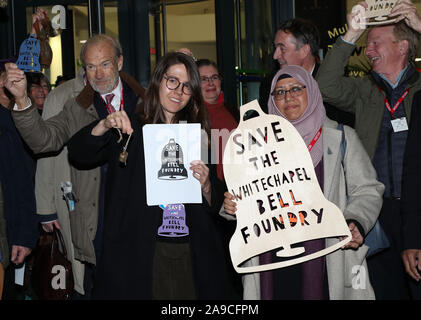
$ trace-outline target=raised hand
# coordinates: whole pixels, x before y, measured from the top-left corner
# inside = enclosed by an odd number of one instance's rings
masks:
[[[421,32],[421,18],[416,8],[413,3],[409,0],[398,0],[394,7],[393,7],[389,16],[390,18],[396,17],[396,22],[403,21],[411,28],[418,32]]]
[[[19,109],[21,109],[27,106],[29,100],[27,94],[27,82],[26,77],[24,72],[18,68],[16,64],[12,63],[5,64],[6,75],[3,81],[4,85],[14,96]]]

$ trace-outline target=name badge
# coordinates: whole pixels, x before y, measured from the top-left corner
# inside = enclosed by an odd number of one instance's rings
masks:
[[[391,122],[393,129],[395,133],[404,131],[408,130],[408,125],[406,119],[406,117],[402,117],[400,118],[391,120]]]

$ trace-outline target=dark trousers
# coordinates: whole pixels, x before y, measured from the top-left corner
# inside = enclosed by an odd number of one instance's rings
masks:
[[[75,291],[74,290],[73,296],[73,300],[92,300],[92,294],[93,292],[95,279],[96,269],[95,265],[94,265],[90,263],[84,263],[85,267],[85,272],[83,278],[83,289],[86,293],[83,295]]]
[[[96,266],[92,264],[88,263],[85,263],[84,266],[85,266],[84,271],[84,279],[83,283],[84,289],[85,294],[83,295],[79,293],[76,291],[73,292],[73,300],[91,300],[93,291],[95,278],[96,270]]]
[[[408,278],[405,272],[401,256],[402,246],[402,224],[400,212],[400,201],[386,198],[384,198],[382,208],[379,217],[379,221],[385,232],[390,242],[390,248],[386,249],[375,254],[367,259],[368,268],[370,280],[374,290],[377,300],[403,300],[410,299],[409,287],[407,282]]]
[[[189,243],[169,243],[157,241],[156,243],[153,264],[153,299],[160,300],[169,300],[180,299],[187,300],[196,299],[193,275],[191,256]]]
[[[409,280],[408,280],[409,282],[411,297],[412,300],[421,300],[421,283],[416,281],[408,276]]]

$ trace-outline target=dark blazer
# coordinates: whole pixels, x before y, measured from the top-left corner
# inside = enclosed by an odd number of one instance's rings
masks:
[[[30,166],[30,158],[24,150],[22,142],[12,120],[10,111],[2,106],[0,106],[0,184],[2,189],[4,204],[4,216],[6,223],[7,236],[9,249],[14,245],[18,245],[30,248],[34,248],[39,235],[37,225],[37,221],[34,187]]]
[[[421,190],[421,102],[421,92],[417,92],[414,96],[410,120],[403,165],[401,200],[401,210],[403,226],[403,249],[421,249],[421,203],[419,198]]]

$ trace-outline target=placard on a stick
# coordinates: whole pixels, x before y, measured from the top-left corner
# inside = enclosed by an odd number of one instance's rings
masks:
[[[237,209],[236,215],[237,221],[236,230],[230,241],[229,247],[233,266],[238,273],[258,272],[290,266],[328,254],[338,249],[351,240],[351,234],[342,213],[339,208],[325,198],[317,180],[311,157],[303,140],[297,130],[286,120],[278,116],[265,114],[255,100],[240,107],[241,122],[228,140],[224,153],[224,174],[229,192],[236,197]],[[346,236],[346,239],[315,253],[306,254],[304,247],[292,247],[307,240]],[[276,255],[284,260],[258,266],[243,266],[248,259],[272,250],[278,250]],[[247,120],[243,120],[244,114],[252,110],[256,111],[260,116]]]

